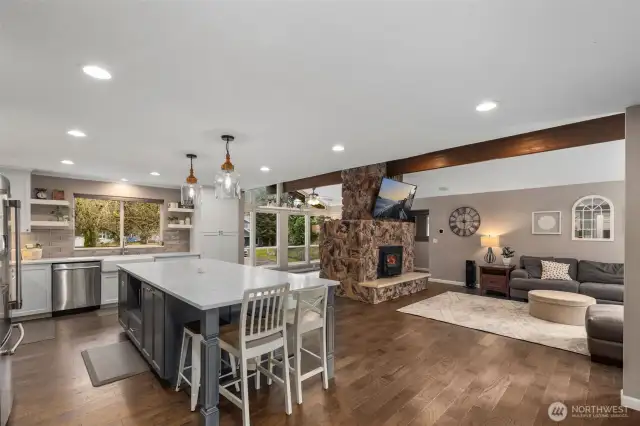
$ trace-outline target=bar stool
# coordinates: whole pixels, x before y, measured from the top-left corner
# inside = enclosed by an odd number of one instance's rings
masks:
[[[186,382],[191,388],[191,411],[195,411],[198,400],[201,376],[201,343],[203,338],[200,332],[200,324],[198,320],[185,325],[183,329],[182,343],[179,361],[178,376],[175,391],[178,392],[182,381]],[[237,377],[236,365],[235,361],[232,357],[229,364],[231,368],[231,375]],[[185,366],[189,345],[191,343],[191,362],[189,366]],[[190,373],[188,379],[185,373],[188,369]],[[236,391],[240,387],[236,384]]]
[[[285,317],[286,301],[291,287],[287,284],[255,289],[245,291],[242,304],[240,325],[230,325],[220,328],[220,344],[221,350],[228,352],[232,360],[240,359],[240,378],[235,378],[219,387],[220,394],[237,406],[242,409],[243,426],[250,426],[250,419],[248,389],[248,360],[256,359],[256,377],[259,372],[266,375],[269,379],[284,387],[285,395],[285,410],[288,415],[292,413],[289,365],[285,364],[282,378],[276,376],[273,372],[262,367],[259,362],[261,356],[282,348],[286,360],[288,355]],[[241,382],[241,399],[231,392],[227,388],[236,384]]]
[[[311,288],[295,291],[295,308],[287,310],[287,330],[292,333],[294,350],[292,355],[294,366],[289,366],[290,372],[294,375],[297,403],[302,405],[302,382],[318,374],[322,374],[323,388],[328,390],[327,361],[326,318],[328,291],[328,286],[317,286]],[[322,336],[321,351],[320,356],[301,346],[303,335],[319,329]],[[320,366],[302,375],[301,362],[302,351],[320,361]],[[268,369],[272,371],[274,365],[283,366],[282,362],[273,358],[273,353],[269,353]],[[290,362],[285,362],[284,367],[288,366]],[[289,359],[285,355],[284,359]],[[272,384],[269,379],[268,384]]]
[[[175,389],[176,393],[180,390],[180,386],[183,379],[191,388],[191,411],[195,411],[198,400],[201,374],[200,375],[201,363],[201,343],[203,338],[200,332],[200,324],[198,320],[184,325],[183,329],[182,344],[181,348],[177,382]],[[189,344],[191,344],[191,362],[189,366],[185,366]],[[186,369],[190,371],[189,379],[185,374]]]

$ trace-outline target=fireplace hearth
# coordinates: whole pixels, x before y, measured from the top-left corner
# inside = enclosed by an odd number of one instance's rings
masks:
[[[380,278],[399,275],[402,273],[403,257],[403,246],[379,246],[378,276]]]

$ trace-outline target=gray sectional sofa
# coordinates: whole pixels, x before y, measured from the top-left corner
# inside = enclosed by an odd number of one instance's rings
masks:
[[[528,291],[541,289],[563,291],[585,294],[595,298],[598,303],[623,305],[624,299],[624,264],[618,263],[607,263],[573,259],[574,258],[564,258],[520,256],[520,268],[512,271],[509,285],[511,298],[528,300]],[[541,260],[547,260],[569,264],[569,274],[572,280],[541,280]]]

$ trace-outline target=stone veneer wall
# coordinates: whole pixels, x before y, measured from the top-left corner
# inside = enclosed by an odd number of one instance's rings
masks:
[[[337,296],[344,297],[372,304],[377,304],[386,301],[413,294],[426,289],[429,280],[425,277],[381,288],[366,287],[351,283],[350,281],[345,281],[337,288],[335,293]]]
[[[382,178],[386,175],[386,163],[372,165],[345,170],[341,171],[342,183],[342,220],[372,220],[372,212],[376,197],[379,191]]]
[[[377,279],[377,269],[379,252],[378,247],[385,245],[401,245],[403,249],[403,258],[402,273],[412,272],[414,267],[414,252],[415,224],[410,222],[371,220],[333,220],[322,223],[319,243],[320,255],[321,277],[341,281],[341,289],[336,290],[336,295],[348,295],[357,283]]]

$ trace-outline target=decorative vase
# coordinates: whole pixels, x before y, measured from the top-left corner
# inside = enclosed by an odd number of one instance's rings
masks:
[[[507,258],[503,257],[502,259],[504,267],[505,266],[510,266],[511,262],[511,258]]]

